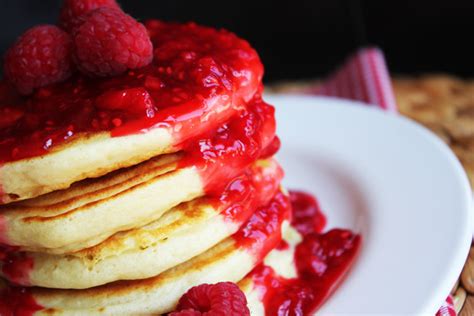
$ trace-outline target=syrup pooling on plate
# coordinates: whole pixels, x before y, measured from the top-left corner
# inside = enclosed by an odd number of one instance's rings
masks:
[[[324,233],[320,233],[325,221],[315,199],[305,192],[291,192],[291,199],[293,214],[292,226],[296,228],[304,239],[296,246],[294,258],[297,274],[296,278],[288,279],[278,275],[271,267],[262,263],[249,274],[253,281],[255,286],[261,294],[266,316],[285,315],[310,315],[315,312],[336,288],[342,280],[355,258],[360,247],[360,236],[348,230],[334,229]]]
[[[305,235],[314,232],[318,233],[322,231],[326,224],[326,218],[319,206],[318,202],[314,196],[308,193],[300,191],[291,191],[290,196],[292,206],[293,210],[292,226],[296,228],[301,234]]]
[[[198,26],[192,23],[183,25],[162,22],[154,20],[145,23],[154,46],[154,62],[148,66],[116,77],[97,79],[89,78],[77,74],[67,81],[36,90],[34,94],[27,97],[21,97],[4,81],[0,81],[0,109],[3,114],[0,123],[0,163],[44,154],[78,134],[110,131],[113,137],[142,132],[154,127],[169,128],[176,143],[189,136],[194,136],[222,123],[214,121],[216,113],[226,113],[219,117],[226,120],[243,108],[259,88],[264,71],[257,54],[246,41],[240,39],[230,32]]]

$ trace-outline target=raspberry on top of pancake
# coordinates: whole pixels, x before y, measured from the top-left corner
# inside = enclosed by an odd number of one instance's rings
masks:
[[[93,78],[77,72],[67,80],[36,89],[30,95],[21,96],[9,82],[0,81],[0,111],[4,117],[0,123],[0,202],[5,203],[37,196],[52,191],[69,187],[74,182],[90,177],[98,177],[116,169],[129,166],[161,154],[180,151],[185,141],[214,130],[246,108],[249,101],[260,94],[263,68],[257,53],[246,41],[227,31],[200,26],[193,23],[178,24],[152,20],[144,23],[153,45],[153,61],[148,65],[113,77]]]

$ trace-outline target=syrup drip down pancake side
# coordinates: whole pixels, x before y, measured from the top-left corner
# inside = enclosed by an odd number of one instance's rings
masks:
[[[334,292],[345,277],[359,253],[361,242],[361,236],[349,230],[336,228],[323,232],[326,223],[326,219],[314,197],[309,193],[294,191],[289,193],[292,206],[292,216],[291,225],[285,231],[284,239],[273,251],[268,254],[264,261],[252,270],[244,279],[239,282],[239,286],[246,295],[251,315],[263,315],[267,316],[284,315],[314,315],[325,300]]]
[[[68,255],[53,255],[41,253],[30,253],[6,252],[0,260],[0,275],[14,283],[25,286],[38,286],[50,288],[88,288],[123,279],[141,279],[151,277],[190,259],[202,253],[238,230],[259,205],[265,205],[278,189],[284,172],[274,160],[262,160],[254,164],[242,175],[232,180],[217,198],[205,197],[181,204],[169,211],[158,220],[143,227],[115,234],[100,244]]]
[[[121,281],[85,290],[59,290],[39,288],[32,288],[28,289],[11,287],[3,287],[0,291],[0,306],[4,306],[5,313],[13,311],[39,315],[114,315],[160,314],[170,312],[174,309],[181,295],[189,288],[204,283],[214,283],[224,281],[236,282],[240,280],[258,264],[281,240],[281,231],[284,224],[289,220],[291,207],[287,196],[279,191],[266,206],[258,208],[245,224],[233,235],[202,254],[188,261],[151,278],[141,280]]]

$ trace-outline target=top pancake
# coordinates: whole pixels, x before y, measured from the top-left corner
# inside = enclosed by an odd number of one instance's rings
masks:
[[[179,203],[193,199],[206,193],[218,192],[223,185],[243,172],[246,168],[260,157],[267,157],[273,153],[275,146],[270,146],[275,136],[274,108],[264,102],[256,100],[248,104],[247,109],[215,131],[192,142],[181,160],[176,154],[162,155],[137,165],[119,170],[102,177],[84,180],[76,183],[70,188],[62,191],[57,191],[32,199],[0,206],[0,243],[20,247],[24,250],[57,253],[70,252],[97,244],[116,232],[144,225],[159,218],[165,211]],[[170,160],[165,157],[175,157]]]
[[[256,94],[261,84],[263,69],[257,54],[247,42],[226,31],[220,31],[191,24],[182,25],[151,21],[146,24],[155,48],[153,64],[118,77],[93,80],[77,75],[69,81],[38,90],[35,94],[25,98],[18,97],[4,84],[0,84],[0,107],[13,108],[22,114],[8,126],[0,126],[0,202],[5,203],[30,198],[49,192],[69,187],[72,183],[90,177],[97,177],[117,169],[133,165],[160,154],[176,152],[181,149],[186,140],[215,129],[234,115]]]

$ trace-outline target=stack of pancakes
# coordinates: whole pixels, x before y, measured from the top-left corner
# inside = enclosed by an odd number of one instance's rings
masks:
[[[280,242],[282,229],[288,221],[290,208],[287,196],[279,187],[283,172],[272,156],[278,148],[273,108],[261,100],[262,66],[256,53],[246,42],[229,33],[189,24],[181,25],[150,21],[147,26],[156,50],[154,64],[140,72],[127,74],[126,79],[114,78],[82,88],[90,95],[106,95],[113,89],[126,87],[131,83],[152,91],[150,73],[161,73],[160,80],[172,87],[162,96],[150,92],[156,103],[156,115],[141,120],[135,119],[110,129],[83,129],[54,146],[28,152],[35,143],[34,132],[17,135],[9,129],[3,137],[13,139],[14,145],[4,142],[1,151],[14,147],[11,158],[4,158],[0,170],[0,275],[0,310],[20,313],[93,315],[98,314],[159,314],[173,311],[180,297],[190,288],[199,284],[225,281],[240,282]],[[71,82],[56,85],[41,101],[67,100],[74,86],[82,83],[85,78],[73,78]],[[192,80],[175,78],[167,67],[179,67],[179,58],[187,59],[199,43],[194,63],[183,70]],[[185,92],[195,97],[185,102],[161,107],[160,102],[169,102],[170,92],[181,95]],[[62,127],[75,123],[75,113],[63,118]],[[30,106],[31,115],[46,115],[36,108]],[[248,282],[244,280],[241,287],[251,292]],[[27,102],[37,102],[32,96]]]

